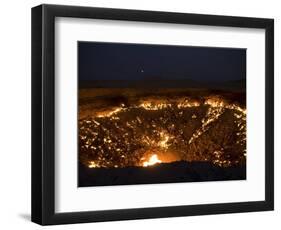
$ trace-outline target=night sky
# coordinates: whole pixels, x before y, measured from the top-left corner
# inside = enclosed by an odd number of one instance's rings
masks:
[[[196,47],[180,46],[156,45],[117,43],[89,42],[78,42],[78,72],[80,81],[103,80],[136,80],[163,79],[168,80],[187,79],[195,81],[214,82],[241,80],[246,78],[246,49],[218,48]]]

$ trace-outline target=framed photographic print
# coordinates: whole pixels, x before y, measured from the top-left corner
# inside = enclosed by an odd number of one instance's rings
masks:
[[[273,210],[274,204],[274,90],[274,21],[269,19],[176,13],[71,6],[42,5],[32,8],[32,221],[42,225],[169,217]]]

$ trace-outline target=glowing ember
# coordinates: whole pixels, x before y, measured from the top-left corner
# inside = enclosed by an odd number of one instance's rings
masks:
[[[88,167],[91,168],[96,168],[100,166],[93,161],[90,161]]]
[[[145,167],[154,165],[162,162],[163,161],[159,160],[157,155],[155,154],[153,154],[149,159],[148,161],[143,162],[143,166]]]

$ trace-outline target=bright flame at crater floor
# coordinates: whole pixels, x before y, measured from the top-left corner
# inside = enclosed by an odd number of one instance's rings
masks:
[[[145,167],[154,165],[162,162],[163,161],[159,160],[157,155],[155,154],[153,154],[148,160],[148,161],[143,162],[143,166]]]

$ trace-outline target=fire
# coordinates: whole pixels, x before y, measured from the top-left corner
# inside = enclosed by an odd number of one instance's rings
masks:
[[[246,155],[246,106],[231,100],[229,101],[222,96],[216,95],[211,95],[194,99],[190,97],[181,97],[147,98],[137,101],[133,100],[129,101],[127,105],[123,104],[109,108],[97,109],[92,109],[95,113],[79,119],[79,141],[81,162],[89,168],[122,168],[134,166],[146,167],[161,163],[166,163],[183,160],[186,161],[204,161],[209,160],[217,165],[234,165],[245,161]],[[229,158],[227,155],[230,150],[221,150],[221,148],[228,148],[230,140],[242,153],[234,156],[235,160],[228,162]],[[215,132],[222,136],[222,140],[215,141]],[[227,134],[230,138],[223,138],[225,130]],[[223,153],[217,154],[218,150]],[[206,139],[210,137],[210,141]]]
[[[157,158],[159,157],[155,154],[153,154],[149,159],[148,161],[143,162],[143,166],[145,167],[157,164],[157,163],[161,163],[162,161]]]
[[[99,167],[99,165],[93,161],[90,161],[88,167],[91,168],[95,168]]]
[[[110,117],[122,111],[125,111],[125,109],[121,107],[117,107],[110,111],[106,111],[98,113],[97,116],[97,117],[102,118],[106,117]]]

